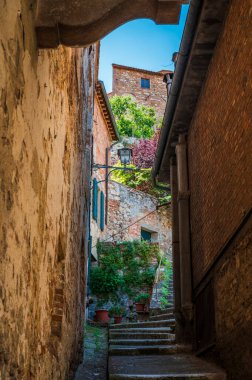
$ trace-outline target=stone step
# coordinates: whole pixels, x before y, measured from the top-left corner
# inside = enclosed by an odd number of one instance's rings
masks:
[[[175,339],[150,339],[146,338],[148,339],[111,339],[109,340],[109,344],[115,346],[115,345],[124,346],[149,346],[166,345],[170,345],[175,344]]]
[[[154,316],[155,315],[167,314],[172,313],[174,312],[174,308],[173,307],[171,308],[162,309],[160,308],[154,308],[150,309],[150,315]]]
[[[137,327],[139,328],[129,328],[131,329],[123,328],[113,329],[109,330],[109,332],[110,334],[115,332],[120,333],[147,333],[145,334],[152,333],[173,333],[173,328],[169,327],[153,327],[147,328],[145,327],[141,328]]]
[[[153,380],[226,380],[226,376],[223,370],[212,364],[196,357],[190,354],[177,354],[173,355],[150,355],[146,356],[142,355],[136,356],[132,356],[129,361],[129,356],[111,356],[109,359],[109,380],[146,380],[144,379]]]
[[[174,327],[175,325],[175,319],[172,319],[168,320],[150,321],[140,322],[124,323],[112,325],[110,326],[110,330],[113,329],[120,329],[124,328],[126,329],[137,328],[160,327]]]
[[[168,319],[167,320],[173,319],[174,317],[173,313],[168,313],[170,314],[163,314],[151,316],[149,318],[150,321],[155,321],[164,320]]]
[[[178,352],[177,347],[177,346],[173,344],[174,345],[167,345],[139,346],[129,346],[123,345],[125,346],[111,345],[109,347],[109,355],[118,355],[122,356],[129,355],[154,355],[152,354],[161,355],[170,355],[174,354]]]
[[[125,339],[123,340],[130,339],[165,339],[170,340],[168,339],[174,340],[175,338],[175,334],[168,333],[162,332],[136,332],[123,332],[111,331],[109,335],[111,339]]]
[[[109,375],[109,380],[162,380],[226,380],[227,378],[222,374],[216,374],[206,373],[204,374],[188,374],[182,375],[172,374],[162,375],[158,374],[148,375],[124,374],[119,374]]]

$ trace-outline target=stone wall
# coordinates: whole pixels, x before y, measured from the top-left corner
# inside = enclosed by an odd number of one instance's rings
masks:
[[[156,111],[158,118],[163,119],[167,98],[167,90],[166,85],[163,81],[164,76],[164,72],[154,72],[117,65],[113,65],[113,84],[112,93],[108,96],[118,95],[122,96],[125,95],[129,95],[133,96],[138,103],[149,107],[153,107]],[[145,88],[141,88],[141,78],[148,79],[150,80],[150,89]]]
[[[141,238],[141,228],[146,230],[152,232],[152,241],[160,243],[160,247],[165,254],[169,251],[171,243],[171,221],[170,206],[161,207],[158,211],[155,211],[158,203],[157,199],[147,194],[113,181],[109,181],[108,221],[106,233],[104,238],[109,241],[126,241]],[[124,228],[132,224],[134,224],[125,230]]]
[[[77,50],[61,47],[55,50],[37,51],[34,29],[33,1],[17,1],[1,2],[0,22],[1,26],[0,39],[0,97],[1,101],[0,116],[1,137],[0,142],[0,206],[1,210],[0,227],[0,316],[1,320],[0,343],[0,379],[66,379],[78,360],[82,344],[84,305],[86,249],[86,227],[88,215],[89,195],[90,134],[92,126],[92,95],[94,71],[95,47]]]

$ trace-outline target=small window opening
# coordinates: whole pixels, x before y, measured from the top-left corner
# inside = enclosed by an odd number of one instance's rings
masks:
[[[149,231],[142,229],[141,230],[141,240],[147,241],[151,242],[152,240],[152,233]]]
[[[141,88],[145,88],[150,89],[150,79],[142,78],[141,79]]]

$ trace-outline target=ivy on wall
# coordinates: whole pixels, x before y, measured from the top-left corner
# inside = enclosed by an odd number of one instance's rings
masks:
[[[105,243],[99,242],[97,247],[99,266],[91,268],[90,287],[92,293],[105,303],[112,299],[114,301],[119,300],[122,294],[126,294],[130,298],[134,297],[142,291],[151,290],[154,282],[156,270],[161,257],[159,245],[137,240],[132,242],[112,243]]]

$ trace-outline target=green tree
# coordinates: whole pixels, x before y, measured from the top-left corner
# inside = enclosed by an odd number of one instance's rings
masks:
[[[111,106],[118,128],[119,132],[121,136],[129,137],[144,138],[151,138],[154,134],[154,126],[157,122],[155,111],[153,108],[137,104],[131,96],[115,96],[110,99]]]
[[[128,168],[132,168],[132,171],[128,170],[127,171],[121,170],[116,170],[112,172],[111,178],[115,181],[149,194],[157,198],[158,198],[160,204],[166,203],[166,202],[170,201],[171,197],[168,191],[160,189],[154,186],[152,179],[152,168],[148,168],[137,170],[137,167],[132,164],[127,166]],[[123,167],[118,161],[116,166]]]

